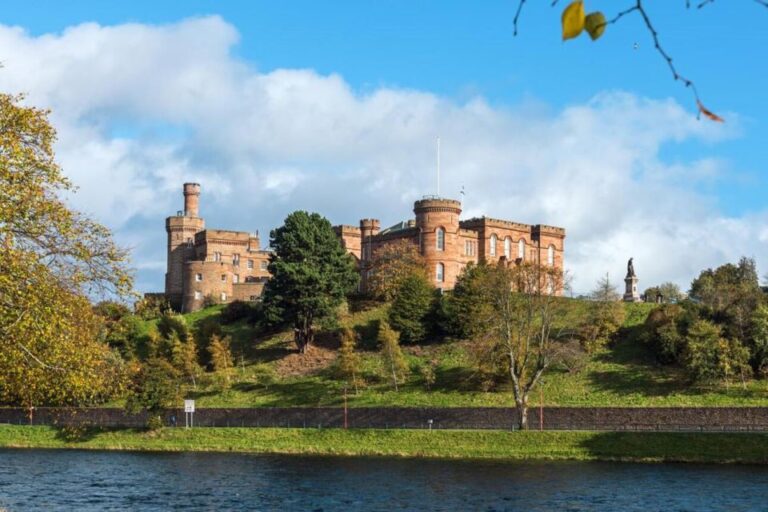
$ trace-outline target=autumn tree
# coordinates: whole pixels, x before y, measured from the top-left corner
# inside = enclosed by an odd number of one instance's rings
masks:
[[[347,295],[356,288],[359,278],[353,258],[342,247],[328,220],[318,214],[298,211],[289,215],[282,226],[272,231],[270,235],[270,244],[273,250],[268,268],[272,278],[267,282],[264,293],[264,303],[267,314],[294,328],[296,346],[302,354],[314,339],[316,322],[335,316],[338,307]]]
[[[63,175],[54,154],[55,131],[48,121],[48,111],[22,105],[23,97],[0,94],[0,400],[30,407],[41,404],[77,404],[88,403],[105,396],[116,383],[110,369],[114,359],[105,345],[97,341],[100,320],[91,307],[88,298],[96,296],[127,296],[131,288],[131,277],[125,266],[126,253],[115,245],[107,229],[68,207],[61,196],[73,191],[73,186]]]
[[[488,352],[501,357],[499,361],[511,381],[516,408],[519,416],[519,427],[527,430],[529,397],[532,389],[539,383],[542,376],[556,359],[559,350],[558,343],[565,333],[555,328],[554,321],[563,314],[563,303],[552,293],[563,289],[565,284],[562,271],[551,267],[532,263],[524,263],[516,266],[489,266],[483,278],[483,299],[491,306],[479,323],[485,328],[477,334],[479,341],[485,341],[489,347]]]
[[[208,349],[211,359],[211,366],[215,373],[217,381],[221,389],[229,389],[233,378],[234,365],[230,347],[230,341],[229,337],[221,337],[217,335],[213,335]]]
[[[148,412],[148,427],[155,429],[163,426],[163,420],[162,416],[165,409],[176,406],[181,398],[180,381],[180,376],[177,370],[168,361],[157,358],[152,358],[136,367],[130,381],[129,390],[130,392],[126,401],[126,409],[131,413]]]
[[[183,340],[173,331],[171,339],[171,356],[170,361],[180,374],[183,377],[189,380],[193,387],[193,389],[197,389],[197,379],[202,372],[202,370],[198,362],[198,358],[195,341],[190,335]]]
[[[693,380],[701,382],[710,382],[721,379],[726,385],[734,378],[738,378],[743,382],[752,371],[748,364],[749,356],[749,350],[737,340],[722,337],[722,328],[706,320],[698,320],[688,329],[685,351],[683,355],[684,366]]]
[[[619,302],[619,295],[607,274],[601,278],[592,292],[588,312],[580,329],[582,344],[586,351],[590,353],[594,352],[605,346],[623,323],[625,312],[623,303]]]
[[[418,246],[408,240],[400,240],[387,244],[375,251],[369,271],[367,284],[369,292],[374,298],[388,302],[393,300],[403,280],[416,273],[427,274],[426,261],[420,253]]]
[[[359,387],[362,382],[360,375],[361,369],[361,356],[355,351],[356,344],[355,333],[349,327],[342,329],[341,336],[341,342],[338,357],[338,375],[348,385],[354,388],[356,394],[358,393]]]
[[[403,380],[409,371],[409,367],[400,347],[398,333],[392,329],[387,321],[381,321],[378,332],[378,342],[380,346],[380,352],[384,373],[391,379],[395,391],[398,391],[398,386]]]

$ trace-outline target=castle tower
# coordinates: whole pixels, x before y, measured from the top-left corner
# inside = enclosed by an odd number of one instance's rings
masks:
[[[368,271],[370,267],[373,256],[374,247],[373,238],[380,233],[380,221],[377,219],[360,219],[360,226],[361,240],[360,263],[361,277],[360,290],[367,290]]]
[[[165,278],[165,294],[174,309],[180,310],[183,296],[183,266],[186,261],[194,258],[194,235],[205,228],[204,219],[199,217],[199,207],[200,185],[196,183],[185,183],[183,187],[184,201],[184,210],[176,213],[178,215],[166,218],[167,246],[167,270]]]
[[[426,261],[431,279],[437,288],[448,289],[453,288],[461,268],[459,257],[460,252],[458,236],[459,230],[459,218],[461,211],[461,203],[457,200],[438,198],[425,198],[414,203],[414,210],[416,221],[416,226],[420,231],[420,250]]]

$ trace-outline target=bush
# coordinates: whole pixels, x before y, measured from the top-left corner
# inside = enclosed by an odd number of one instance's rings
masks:
[[[147,411],[150,416],[149,428],[158,428],[163,425],[161,416],[164,409],[176,405],[180,398],[179,373],[169,362],[154,357],[139,367],[132,377],[129,389],[129,394],[126,403],[126,409],[131,412]],[[152,418],[160,418],[159,424],[153,422]]]
[[[712,382],[721,378],[727,385],[732,377],[739,377],[744,381],[748,366],[749,352],[740,342],[722,337],[722,328],[706,320],[699,320],[691,326],[686,337],[686,345],[683,359],[686,369],[693,380],[699,382]]]
[[[221,323],[226,325],[234,323],[241,320],[246,320],[251,318],[254,312],[254,307],[249,303],[239,300],[235,300],[227,305],[220,313],[220,319]]]
[[[134,313],[144,320],[151,320],[160,317],[163,313],[171,310],[171,306],[166,297],[160,294],[154,294],[150,295],[147,295],[142,299],[137,302],[134,306]]]

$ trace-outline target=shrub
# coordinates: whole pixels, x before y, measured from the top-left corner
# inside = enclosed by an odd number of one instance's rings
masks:
[[[226,305],[220,314],[220,322],[225,325],[234,323],[240,320],[249,319],[251,318],[254,312],[254,307],[249,303],[240,300],[236,300]]]

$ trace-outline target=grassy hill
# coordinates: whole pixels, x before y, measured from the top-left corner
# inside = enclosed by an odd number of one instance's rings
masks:
[[[654,305],[648,304],[625,304],[626,314],[619,338],[614,345],[591,356],[579,372],[556,368],[547,373],[540,393],[536,392],[532,403],[537,405],[542,397],[545,405],[576,406],[675,406],[768,405],[768,383],[761,381],[747,382],[746,389],[739,385],[691,386],[679,367],[659,365],[637,338],[639,328]],[[232,351],[236,365],[236,377],[231,389],[223,392],[216,389],[210,377],[186,394],[196,399],[199,407],[330,406],[343,404],[343,385],[334,375],[334,363],[338,341],[332,332],[319,333],[317,344],[304,355],[296,354],[291,331],[261,337],[244,321],[222,326],[224,333],[230,336]],[[403,347],[412,369],[406,383],[396,393],[380,375],[376,339],[377,322],[386,315],[386,306],[377,305],[369,309],[342,315],[341,324],[353,328],[358,334],[366,386],[356,395],[350,391],[348,398],[349,406],[510,406],[514,404],[511,391],[503,385],[492,391],[484,391],[474,383],[470,341],[453,340],[418,346]],[[218,306],[184,316],[192,329],[203,321],[216,321],[223,308]],[[574,322],[586,312],[587,302],[569,299],[569,313],[564,322]],[[435,383],[428,389],[418,368],[430,362],[435,365]],[[145,330],[154,329],[155,320],[144,324]]]

